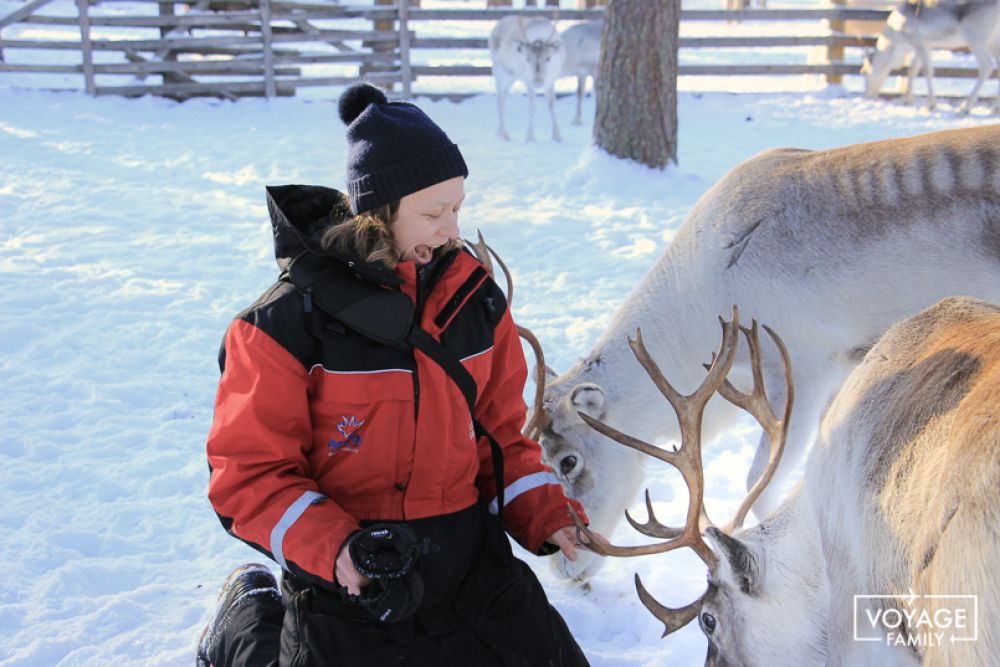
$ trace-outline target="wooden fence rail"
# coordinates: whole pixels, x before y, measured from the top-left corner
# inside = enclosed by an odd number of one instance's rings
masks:
[[[395,5],[352,5],[284,0],[195,0],[184,5],[174,0],[75,0],[77,16],[65,15],[70,0],[30,0],[13,12],[0,18],[0,74],[31,74],[34,86],[40,73],[65,80],[78,75],[89,95],[160,95],[183,99],[192,96],[292,95],[301,86],[341,86],[361,78],[398,88],[399,97],[411,97],[414,82],[424,77],[489,77],[486,24],[482,36],[460,37],[433,34],[448,22],[491,22],[508,13],[546,17],[560,22],[601,18],[602,8],[583,10],[554,8],[426,9],[412,7],[404,0]],[[805,22],[814,34],[682,36],[678,45],[683,53],[711,53],[722,62],[680,64],[679,76],[822,75],[833,81],[859,72],[860,49],[875,44],[876,32],[844,34],[845,21],[883,22],[888,11],[834,7],[820,9],[716,10],[683,10],[681,22],[713,22],[730,27],[736,22]],[[787,49],[818,48],[827,54],[826,62],[803,62],[802,53],[790,54]],[[971,77],[976,71],[968,68],[936,68],[939,76]],[[428,64],[444,51],[455,51],[454,64]],[[44,39],[22,35],[33,26],[46,26]],[[754,50],[753,63],[738,54],[726,59],[735,49]],[[43,13],[57,4],[61,14]],[[855,49],[848,60],[844,49]],[[149,9],[140,15],[135,7]]]

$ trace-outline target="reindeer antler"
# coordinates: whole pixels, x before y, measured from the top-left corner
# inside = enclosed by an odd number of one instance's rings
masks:
[[[681,447],[671,452],[627,435],[582,413],[578,413],[587,424],[607,437],[672,465],[680,471],[689,491],[690,500],[684,528],[666,527],[656,519],[647,489],[645,499],[649,520],[644,523],[636,522],[626,511],[626,517],[632,526],[645,535],[667,539],[661,543],[632,547],[624,547],[600,543],[570,507],[570,512],[576,524],[578,538],[588,549],[605,555],[630,556],[667,552],[682,547],[691,547],[711,570],[717,565],[717,557],[704,540],[701,533],[713,525],[704,508],[704,476],[701,453],[701,428],[704,409],[709,399],[717,392],[732,403],[751,413],[764,428],[771,442],[771,453],[767,470],[753,487],[723,531],[728,533],[741,526],[750,507],[770,481],[783,453],[793,396],[790,358],[782,341],[769,327],[764,327],[779,349],[786,377],[786,400],[783,418],[779,421],[771,409],[764,388],[757,321],[748,329],[739,325],[738,309],[734,305],[731,323],[720,319],[722,338],[719,350],[713,354],[705,381],[692,395],[680,395],[666,379],[647,351],[639,331],[635,341],[628,340],[636,358],[676,412],[681,432]],[[647,592],[637,574],[635,582],[640,601],[665,627],[663,637],[684,626],[696,617],[711,587],[695,601],[681,608],[673,609],[660,604]],[[726,379],[735,357],[741,331],[749,344],[754,386],[750,393],[740,392]]]
[[[758,323],[753,319],[751,328],[740,327],[748,343],[751,360],[753,387],[750,393],[739,392],[727,379],[719,389],[719,394],[731,403],[751,414],[767,433],[770,444],[770,450],[767,468],[750,490],[733,517],[722,531],[731,534],[734,530],[742,527],[746,516],[753,504],[770,482],[782,457],[787,437],[787,429],[794,399],[794,391],[790,356],[784,343],[770,327],[764,325],[765,330],[774,342],[781,356],[786,382],[784,412],[780,420],[772,410],[766,393],[762,370]]]
[[[544,412],[543,401],[545,385],[545,368],[544,354],[540,343],[535,335],[528,329],[520,325],[515,325],[519,336],[525,339],[534,352],[536,359],[535,396],[530,419],[523,429],[526,436],[536,441],[540,435],[551,424],[551,418]],[[485,241],[481,231],[477,230],[478,241],[474,243],[466,240],[465,242],[487,270],[491,276],[495,277],[493,258],[498,263],[506,279],[508,308],[512,307],[513,302],[514,288],[511,275],[506,265],[496,252]]]

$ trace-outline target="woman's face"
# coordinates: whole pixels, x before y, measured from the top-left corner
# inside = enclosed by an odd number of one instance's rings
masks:
[[[464,197],[464,177],[455,177],[401,198],[396,218],[391,227],[395,246],[404,261],[413,260],[419,265],[427,264],[431,260],[434,249],[459,236],[458,213]]]

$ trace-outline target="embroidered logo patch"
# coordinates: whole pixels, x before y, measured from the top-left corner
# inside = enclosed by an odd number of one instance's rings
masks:
[[[356,453],[359,449],[362,443],[362,437],[358,430],[365,424],[365,420],[358,421],[354,416],[342,416],[337,428],[343,437],[343,440],[332,439],[328,442],[329,454],[332,455],[338,451],[344,451],[352,453]]]

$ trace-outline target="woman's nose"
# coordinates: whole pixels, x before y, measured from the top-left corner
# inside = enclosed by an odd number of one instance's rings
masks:
[[[440,229],[440,233],[450,239],[457,239],[460,235],[457,212],[447,214]]]

